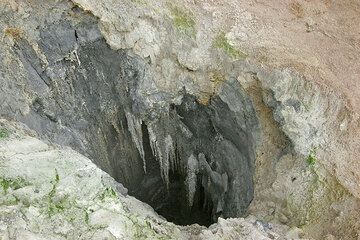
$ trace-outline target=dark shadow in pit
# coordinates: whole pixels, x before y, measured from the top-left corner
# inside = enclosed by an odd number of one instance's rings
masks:
[[[207,226],[216,221],[218,216],[226,217],[238,217],[244,214],[253,198],[253,176],[255,167],[255,142],[253,134],[259,125],[251,102],[237,81],[225,81],[220,92],[206,106],[199,103],[194,95],[183,93],[183,101],[178,105],[170,107],[165,117],[161,115],[165,109],[150,108],[146,104],[148,95],[142,95],[140,90],[151,76],[151,68],[146,61],[126,50],[115,51],[109,47],[98,29],[97,19],[89,15],[77,11],[62,18],[45,24],[40,29],[39,49],[49,62],[45,65],[30,44],[24,39],[15,44],[14,50],[28,73],[28,86],[35,97],[27,115],[16,116],[9,111],[8,116],[16,119],[26,124],[43,138],[61,145],[69,146],[92,159],[95,164],[129,189],[130,194],[147,203],[168,220],[181,225],[196,223]],[[126,115],[134,116],[136,122],[153,123],[160,142],[170,135],[173,141],[179,167],[169,169],[169,184],[168,190],[161,176],[159,162],[152,153],[147,126],[143,123],[141,127],[143,138],[134,135]],[[192,155],[195,163],[203,166],[197,166],[194,195],[191,205],[186,183],[188,161]],[[144,172],[139,143],[143,145],[148,173]],[[173,101],[167,93],[159,93],[156,97],[169,104]],[[157,126],[153,117],[145,112],[152,110],[159,117]]]
[[[144,176],[140,186],[129,189],[129,193],[140,200],[149,204],[159,214],[164,217],[169,221],[179,225],[189,225],[197,223],[198,225],[209,226],[213,223],[211,212],[212,204],[205,201],[205,196],[204,189],[196,192],[193,206],[189,209],[185,185],[185,175],[180,169],[176,170],[171,170],[169,173],[169,190],[161,177],[159,164],[152,152],[147,128],[146,124],[142,124],[143,140],[143,144],[146,160],[147,172]]]

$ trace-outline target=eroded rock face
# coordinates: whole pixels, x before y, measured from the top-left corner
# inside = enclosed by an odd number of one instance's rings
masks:
[[[253,197],[253,181],[255,158],[255,141],[254,136],[257,130],[258,125],[256,116],[250,102],[235,80],[224,85],[222,90],[218,97],[214,97],[207,106],[199,104],[193,96],[185,94],[180,105],[173,105],[168,115],[161,117],[157,120],[148,124],[149,139],[153,154],[145,151],[145,157],[154,155],[158,158],[161,175],[157,171],[149,172],[145,177],[149,182],[143,184],[148,186],[146,188],[138,187],[137,194],[142,199],[150,198],[145,202],[152,202],[155,209],[159,206],[159,212],[165,216],[172,212],[173,206],[180,206],[174,209],[181,210],[180,214],[184,219],[188,215],[192,218],[200,220],[199,214],[207,220],[202,223],[206,225],[216,220],[218,216],[229,217],[240,216],[244,214]],[[228,107],[228,101],[235,101],[239,107],[238,111]],[[160,175],[165,179],[165,185],[153,180]],[[163,187],[153,194],[148,194],[148,189],[158,189],[159,185]],[[169,202],[164,204],[164,199],[169,198]],[[170,188],[170,195],[165,191]],[[187,201],[179,201],[179,199],[187,199]],[[192,223],[186,221],[182,224]],[[152,182],[153,186],[148,185]]]
[[[251,101],[235,79],[221,79],[225,82],[207,104],[201,104],[197,97],[187,93],[185,87],[177,93],[159,91],[155,84],[156,80],[150,71],[151,65],[128,50],[111,50],[97,28],[97,19],[86,15],[76,7],[63,10],[62,19],[42,25],[37,43],[42,54],[46,59],[46,66],[33,47],[25,38],[15,42],[13,49],[23,66],[30,89],[33,93],[29,113],[17,118],[46,138],[58,144],[70,146],[94,159],[95,163],[125,185],[133,195],[147,202],[171,221],[184,224],[200,223],[208,226],[219,217],[236,217],[244,215],[253,197],[254,190],[253,181],[255,158],[256,135],[259,127]],[[146,94],[151,94],[156,101],[150,102]],[[10,110],[5,115],[16,117]],[[178,199],[188,199],[182,203]],[[145,134],[149,140],[144,139]]]
[[[184,227],[178,226],[168,222],[154,212],[151,207],[128,195],[126,189],[106,173],[101,170],[87,158],[67,147],[59,148],[45,143],[34,137],[36,133],[25,126],[0,119],[1,136],[0,143],[0,187],[0,237],[6,239],[19,239],[23,240],[42,239],[142,239],[221,239],[231,237],[239,238],[278,239],[285,234],[287,227],[279,225],[264,225],[254,218],[243,219],[243,218],[226,220],[220,219],[219,224],[212,225],[209,229],[195,225]],[[269,228],[276,228],[276,233]]]
[[[229,0],[223,3],[176,1],[108,1],[76,0],[76,6],[68,2],[48,2],[40,0],[31,5],[23,1],[1,1],[0,28],[4,34],[0,47],[1,115],[25,123],[44,139],[73,148],[89,157],[100,167],[129,188],[130,193],[149,203],[170,220],[183,224],[197,222],[207,226],[219,216],[228,217],[243,215],[252,200],[249,212],[267,221],[276,221],[303,228],[307,237],[321,238],[329,234],[342,238],[355,239],[358,234],[359,195],[357,154],[360,148],[357,139],[358,126],[356,88],[352,80],[358,73],[354,70],[344,71],[347,61],[352,62],[358,50],[353,46],[357,39],[348,30],[350,25],[324,24],[328,21],[349,23],[349,19],[333,9],[346,9],[350,4],[316,1],[304,3],[272,3],[279,13],[258,2]],[[337,46],[336,59],[326,52],[330,48],[322,46]],[[299,229],[295,228],[288,236],[297,235]],[[307,34],[306,43],[300,34]],[[339,85],[339,92],[331,90]],[[345,79],[337,84],[338,78]]]

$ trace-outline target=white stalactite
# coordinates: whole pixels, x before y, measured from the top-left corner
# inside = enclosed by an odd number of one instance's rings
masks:
[[[193,204],[194,198],[196,190],[197,178],[198,166],[198,162],[194,155],[192,155],[188,158],[187,165],[187,170],[186,183],[187,189],[188,201],[190,208]]]
[[[164,129],[157,129],[157,126],[153,124],[149,124],[148,128],[150,144],[153,153],[159,163],[161,171],[161,176],[166,184],[167,188],[169,187],[169,173],[170,169],[175,169],[178,167],[177,164],[175,150],[175,144],[170,134],[163,133]]]
[[[135,116],[131,113],[129,112],[127,112],[125,113],[128,125],[128,128],[130,132],[132,139],[135,144],[135,145],[138,150],[141,157],[143,161],[143,167],[145,174],[146,172],[146,164],[145,155],[143,147],[143,141],[142,126],[142,121]]]
[[[176,164],[174,143],[173,142],[172,137],[170,135],[166,135],[168,136],[165,139],[165,155],[167,159],[168,164],[169,162],[170,169],[174,170],[176,168],[175,164]]]
[[[165,181],[167,188],[169,185],[169,168],[168,157],[166,156],[166,152],[163,139],[162,139],[156,135],[156,132],[150,124],[148,127],[148,129],[150,144],[151,148],[154,155],[158,161],[160,166],[160,170],[162,179]]]

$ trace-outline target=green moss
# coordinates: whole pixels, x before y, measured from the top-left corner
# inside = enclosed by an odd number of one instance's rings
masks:
[[[20,201],[20,199],[16,196],[12,194],[7,194],[7,195],[2,197],[1,195],[0,198],[0,206],[11,206],[18,205]],[[24,205],[25,207],[25,204]]]
[[[239,59],[244,59],[248,56],[246,54],[238,50],[231,45],[230,44],[227,39],[225,35],[225,33],[221,33],[215,38],[213,46],[216,48],[221,49],[227,54],[233,58],[238,60]]]
[[[3,204],[6,205],[11,206],[14,205],[18,205],[20,201],[18,197],[14,196],[11,196],[11,199],[10,199]]]
[[[106,187],[104,191],[100,194],[99,198],[102,202],[105,198],[116,198],[117,196],[116,192],[110,187]]]
[[[56,184],[59,182],[60,178],[58,173],[56,169],[55,170],[55,180]]]
[[[71,217],[70,216],[68,220],[70,223],[74,223],[76,218],[77,217],[72,216]]]
[[[48,194],[48,208],[47,212],[49,217],[57,213],[64,211],[66,205],[66,201],[67,199],[65,198],[58,202],[54,202],[54,200],[53,199],[56,193],[56,189],[60,179],[57,169],[55,169],[55,176],[53,181],[51,181],[52,185],[52,189],[51,190]]]
[[[191,36],[195,36],[196,32],[196,24],[191,14],[177,7],[171,7],[171,13],[173,20],[175,26],[182,32],[186,34]]]
[[[23,187],[28,185],[28,184],[23,178],[9,179],[4,178],[0,177],[0,185],[2,188],[5,194],[7,194],[9,188],[16,190]]]
[[[57,169],[55,169],[55,176],[54,181],[51,181],[52,185],[52,188],[48,195],[51,200],[54,196],[56,191],[56,188],[60,180],[60,178],[58,174]]]
[[[85,218],[84,216],[85,220],[84,218],[86,224],[89,224],[89,215],[87,211],[85,211]]]
[[[62,201],[58,203],[54,203],[53,201],[49,202],[48,211],[48,213],[47,211],[49,217],[50,217],[56,214],[64,211],[66,207],[66,203],[64,199],[63,201]]]
[[[316,157],[315,155],[316,151],[315,149],[311,149],[309,154],[306,160],[308,165],[311,167],[313,167],[316,163],[317,159],[316,161]]]
[[[10,134],[9,133],[6,129],[2,128],[0,130],[0,139],[4,139],[9,137]]]
[[[130,220],[130,221],[131,222],[127,223],[126,228],[133,234],[133,238],[139,240],[153,239],[166,240],[175,239],[169,235],[155,231],[153,227],[152,228],[151,220],[149,219],[143,219],[139,218],[139,216],[131,214],[122,215]]]

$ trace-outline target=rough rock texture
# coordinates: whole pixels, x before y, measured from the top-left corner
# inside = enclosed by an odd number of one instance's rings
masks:
[[[9,82],[14,74],[16,82],[24,84],[27,93],[23,102],[28,108],[26,114],[18,114],[16,109],[3,107],[3,115],[23,122],[36,131],[43,137],[53,142],[69,146],[91,157],[96,164],[127,186],[132,194],[149,203],[161,213],[170,215],[163,198],[170,198],[166,201],[171,209],[182,209],[178,214],[198,219],[198,208],[202,212],[210,212],[203,224],[208,225],[216,220],[218,216],[229,217],[243,216],[253,198],[253,180],[255,161],[255,140],[259,128],[256,116],[251,102],[235,79],[219,75],[214,81],[224,82],[218,89],[218,93],[207,106],[199,103],[196,96],[189,94],[187,87],[165,91],[157,87],[157,76],[152,73],[152,65],[143,59],[126,50],[112,50],[105,42],[96,24],[96,19],[71,4],[60,2],[53,7],[57,10],[49,10],[45,21],[38,26],[39,34],[35,40],[37,48],[33,47],[31,40],[21,36],[10,43],[10,53],[5,57],[17,59],[21,66],[19,72],[11,72],[12,65],[3,65],[11,73],[4,75],[3,82]],[[188,168],[187,163],[188,159],[199,154],[204,154],[203,165],[195,164],[192,173],[196,179],[193,183],[183,183]],[[179,198],[191,198],[185,205],[178,208],[174,207]],[[36,26],[30,20],[28,24],[30,30]],[[180,176],[172,178],[170,171]],[[192,221],[178,222],[184,224],[194,223]],[[145,140],[147,134],[149,139]]]
[[[172,92],[183,85],[206,102],[206,95],[211,95],[217,87],[218,73],[247,79],[246,73],[255,74],[263,86],[264,90],[275,96],[277,102],[281,102],[281,106],[275,108],[275,120],[279,122],[285,133],[293,143],[296,151],[307,157],[312,147],[326,149],[323,162],[329,171],[335,171],[336,176],[353,194],[358,195],[358,165],[356,161],[359,149],[356,137],[359,110],[357,87],[349,87],[357,83],[356,78],[359,74],[356,70],[357,61],[353,60],[359,51],[357,46],[359,29],[351,21],[360,15],[357,11],[358,5],[354,0],[346,4],[327,1],[303,2],[290,1],[268,4],[243,1],[228,1],[224,3],[198,2],[178,2],[170,5],[165,1],[132,3],[127,1],[116,2],[105,1],[100,4],[94,1],[84,0],[77,0],[76,3],[100,18],[100,28],[109,45],[116,49],[123,48],[133,48],[135,53],[144,57],[150,57],[153,67],[153,74],[158,78],[157,83],[158,88]],[[348,17],[344,16],[339,9],[352,9]],[[249,55],[247,64],[235,61],[245,57]],[[193,85],[185,81],[186,75],[195,80]],[[345,70],[348,60],[351,67],[349,71]],[[124,14],[117,15],[119,9],[123,10]],[[184,67],[190,71],[178,71]],[[335,49],[331,55],[328,49]],[[171,54],[176,56],[175,63]],[[174,77],[180,80],[173,82]],[[263,64],[263,68],[256,64]],[[340,91],[334,92],[337,87]]]
[[[286,229],[285,226],[265,224],[253,218],[243,219],[219,219],[219,223],[213,225],[208,229],[195,225],[187,227],[180,227],[166,221],[154,212],[151,207],[127,195],[126,189],[107,174],[99,169],[88,159],[69,148],[60,148],[46,144],[34,137],[35,133],[26,127],[5,121],[1,119],[0,123],[2,132],[7,134],[1,136],[0,143],[0,235],[1,239],[19,239],[23,240],[44,239],[210,239],[238,238],[253,239],[280,239]],[[273,226],[281,233],[281,235],[270,230]]]
[[[226,217],[242,215],[253,198],[249,212],[266,221],[274,221],[301,228],[306,237],[358,239],[360,228],[357,217],[360,213],[360,166],[358,160],[360,145],[358,138],[360,101],[358,96],[359,56],[359,3],[355,1],[243,1],[239,0],[219,1],[159,1],[127,0],[117,1],[73,0],[76,6],[69,2],[57,1],[51,2],[38,0],[31,4],[25,1],[1,1],[0,28],[3,34],[0,47],[1,115],[25,123],[43,138],[75,149],[88,156],[100,167],[156,208],[171,213],[166,206],[185,198],[187,210],[197,204],[204,206],[193,220],[209,215],[205,225],[221,214]],[[295,238],[300,229],[295,229],[288,236]],[[208,212],[203,202],[210,199],[211,203]],[[167,199],[163,206],[157,199]],[[145,188],[151,195],[143,195]]]

